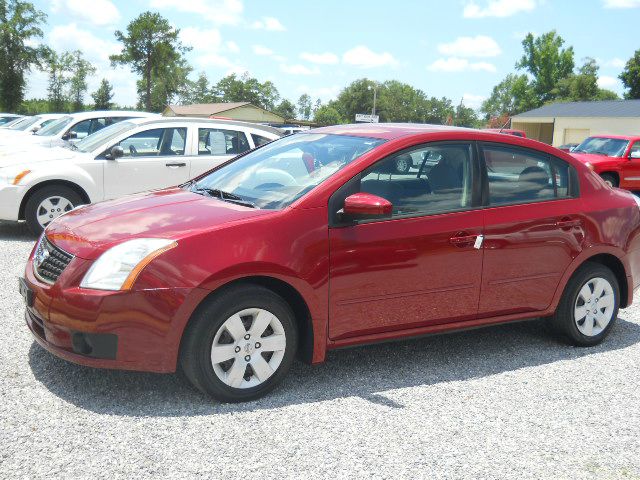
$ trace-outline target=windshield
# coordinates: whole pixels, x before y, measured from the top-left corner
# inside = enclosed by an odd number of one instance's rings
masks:
[[[110,146],[108,143],[122,133],[130,129],[134,128],[134,124],[127,121],[122,121],[104,128],[95,133],[89,135],[74,145],[74,149],[84,152],[92,152],[99,148],[103,150]]]
[[[629,142],[628,140],[599,137],[589,137],[576,147],[572,152],[579,153],[597,154],[604,155],[611,157],[621,157],[625,152]]]
[[[33,116],[35,117],[28,117],[15,124],[14,124],[10,127],[9,128],[13,130],[26,130],[34,124],[39,121],[41,117],[37,116]]]
[[[51,136],[56,135],[62,132],[74,119],[70,116],[64,116],[49,124],[45,127],[39,130],[35,135],[42,136]]]
[[[311,134],[295,134],[275,141],[244,156],[233,162],[222,167],[189,186],[191,191],[263,209],[280,209],[286,207],[362,155],[384,142],[383,140],[339,135]]]

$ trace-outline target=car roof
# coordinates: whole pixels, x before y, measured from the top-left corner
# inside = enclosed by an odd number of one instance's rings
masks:
[[[65,116],[69,116],[75,119],[80,120],[90,119],[104,117],[128,117],[139,118],[158,117],[158,114],[138,111],[103,110],[104,111],[95,111],[77,112],[73,113],[65,114]]]
[[[246,122],[231,120],[212,119],[196,117],[168,117],[158,116],[160,117],[148,118],[136,118],[128,120],[128,121],[137,125],[144,125],[156,123],[171,123],[175,122],[184,123],[198,123],[218,125],[236,126],[249,128],[266,132],[281,136],[285,133],[280,129],[270,126]]]
[[[432,133],[455,132],[480,132],[479,130],[461,127],[427,124],[399,123],[389,123],[379,124],[362,123],[354,124],[338,125],[307,130],[300,133],[304,134],[317,133],[358,136],[390,140],[410,135]],[[481,133],[488,133],[484,131]]]

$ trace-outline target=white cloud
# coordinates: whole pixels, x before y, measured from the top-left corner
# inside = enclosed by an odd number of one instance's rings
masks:
[[[389,53],[387,52],[380,53],[376,53],[364,46],[360,45],[344,53],[342,59],[345,64],[347,64],[363,68],[384,67],[384,66],[395,67],[400,63]]]
[[[623,69],[626,65],[626,64],[625,60],[618,58],[614,58],[609,61],[605,62],[605,66],[614,68],[618,68]]]
[[[455,57],[450,57],[445,59],[443,58],[437,60],[426,68],[429,70],[439,72],[453,72],[476,71],[484,71],[492,73],[496,71],[496,68],[493,64],[485,62],[470,62],[467,59]]]
[[[307,61],[311,63],[322,64],[338,64],[339,60],[338,56],[333,53],[328,52],[315,54],[313,53],[304,52],[300,54],[300,58]]]
[[[233,53],[237,53],[240,51],[240,47],[233,41],[228,41],[224,43],[226,44],[225,45],[227,49],[227,50]]]
[[[620,83],[619,79],[614,77],[608,76],[600,76],[597,82],[599,87],[602,88],[611,89],[615,89],[620,87]]]
[[[482,103],[487,97],[480,95],[476,95],[468,93],[464,93],[463,98],[463,104],[468,107],[475,109],[479,109]]]
[[[285,64],[281,64],[280,67],[283,72],[292,75],[316,75],[320,73],[319,69],[316,67],[310,68],[306,66],[299,64],[289,65]]]
[[[465,5],[462,15],[466,18],[504,17],[508,17],[521,12],[529,12],[535,9],[537,5],[537,0],[487,0],[484,7],[480,6],[475,0],[472,0]]]
[[[640,7],[640,0],[604,0],[604,7],[607,8],[619,9],[630,8],[636,8]]]
[[[474,37],[458,37],[455,41],[438,45],[438,50],[442,55],[461,57],[494,57],[500,55],[502,52],[500,47],[494,39],[488,36],[483,35],[479,35]]]
[[[264,17],[260,20],[256,20],[251,24],[251,28],[258,29],[263,29],[269,31],[285,31],[286,29],[278,19],[273,17]]]
[[[180,39],[184,44],[192,47],[196,50],[208,51],[213,50],[217,50],[221,47],[222,43],[220,32],[216,29],[201,29],[197,27],[186,27],[180,30]]]
[[[115,5],[109,0],[91,0],[91,4],[89,7],[86,0],[53,0],[50,5],[51,11],[58,14],[67,15],[79,20],[84,21],[97,26],[103,26],[112,25],[118,22],[121,17],[120,13]]]
[[[244,8],[242,0],[149,0],[149,6],[153,9],[159,10],[168,9],[174,9],[181,12],[194,14],[216,25],[237,25],[241,23]],[[87,1],[82,0],[84,4]]]
[[[270,56],[274,54],[273,50],[261,45],[254,45],[253,44],[252,49],[255,55],[262,56]]]

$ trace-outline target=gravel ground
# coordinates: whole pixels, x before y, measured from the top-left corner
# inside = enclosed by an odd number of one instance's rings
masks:
[[[16,280],[33,242],[22,225],[0,223],[0,326],[0,478],[135,478],[157,476],[168,478],[326,477],[341,478],[640,478],[640,308],[623,310],[614,331],[601,347],[578,349],[562,345],[549,336],[539,321],[334,352],[323,366],[311,367],[296,363],[282,387],[261,401],[238,405],[220,405],[190,389],[177,376],[94,370],[73,365],[53,357],[34,343],[23,320],[23,307]]]

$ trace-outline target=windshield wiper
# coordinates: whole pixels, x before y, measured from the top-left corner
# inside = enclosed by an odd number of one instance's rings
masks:
[[[232,193],[223,191],[219,189],[215,189],[193,186],[197,187],[190,190],[195,193],[208,195],[208,196],[232,203],[252,208],[258,208],[255,204],[249,201],[245,200],[241,197]]]

